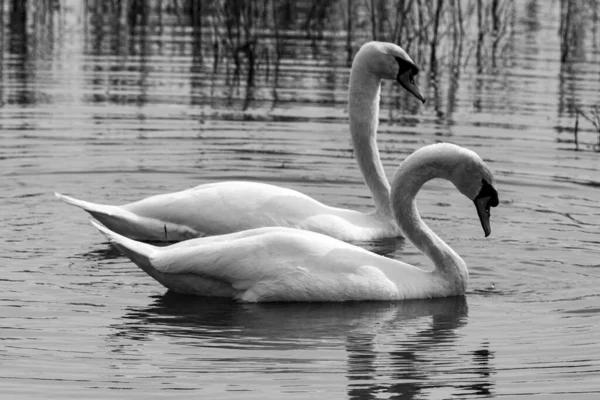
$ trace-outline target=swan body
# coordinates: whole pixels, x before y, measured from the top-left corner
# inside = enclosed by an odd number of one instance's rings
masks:
[[[384,257],[331,237],[314,232],[284,227],[265,227],[211,237],[194,239],[164,247],[159,247],[133,240],[91,221],[114,245],[143,270],[167,288],[180,293],[208,296],[226,297],[246,302],[273,301],[337,301],[360,300],[396,300],[441,297],[463,294],[467,286],[468,270],[462,258],[425,225],[416,208],[415,196],[425,182],[434,178],[443,178],[452,181],[459,191],[474,201],[486,236],[490,234],[489,209],[498,205],[498,197],[490,170],[474,152],[458,146],[443,143],[427,146],[411,154],[399,167],[392,183],[391,202],[395,219],[406,237],[435,264],[433,270],[426,271],[402,262]]]
[[[418,69],[403,49],[393,43],[369,42],[362,46],[354,59],[350,75],[349,96],[349,114],[350,130],[356,158],[363,177],[372,194],[375,205],[375,211],[365,213],[328,206],[296,191],[263,183],[229,181],[202,185],[175,193],[161,194],[121,206],[103,205],[80,200],[57,193],[57,197],[69,204],[82,208],[111,230],[134,239],[148,241],[177,241],[267,226],[293,227],[322,233],[344,240],[371,240],[400,235],[400,230],[393,219],[389,201],[390,189],[379,155],[376,141],[381,79],[395,80],[421,101],[425,101],[414,81],[414,76],[418,74]]]
[[[331,207],[297,191],[265,183],[244,181],[224,181],[200,185],[184,191],[153,196],[140,201],[122,206],[102,205],[87,202],[56,193],[58,198],[68,203],[81,207],[105,225],[125,236],[142,240],[166,241],[175,242],[199,237],[223,234],[260,227],[272,226],[293,227],[328,234],[332,232],[344,240],[368,240],[365,238],[393,237],[399,235],[399,229],[392,220],[376,213],[362,213],[354,210]]]

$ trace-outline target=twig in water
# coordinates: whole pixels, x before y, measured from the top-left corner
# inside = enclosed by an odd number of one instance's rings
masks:
[[[598,141],[593,146],[593,150],[600,153],[600,112],[598,104],[596,104],[592,107],[592,115],[589,115],[581,109],[578,109],[578,112],[587,120],[592,123],[596,130],[598,135]]]
[[[576,149],[574,150],[579,151],[578,138],[578,122],[579,110],[577,110],[576,113],[576,118],[574,132],[574,138]]]

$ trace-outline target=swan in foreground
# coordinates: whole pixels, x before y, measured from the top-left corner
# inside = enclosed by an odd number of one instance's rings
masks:
[[[293,227],[322,233],[344,240],[370,240],[398,236],[400,232],[393,219],[389,201],[390,186],[383,169],[376,142],[379,110],[380,86],[382,79],[394,79],[420,100],[425,101],[414,81],[414,76],[418,74],[418,69],[404,50],[395,44],[380,42],[369,42],[362,46],[353,61],[350,77],[349,92],[349,115],[350,129],[355,155],[365,182],[372,194],[376,210],[366,213],[328,206],[297,191],[259,182],[227,181],[200,185],[184,191],[158,195],[121,206],[96,204],[55,193],[58,198],[68,203],[82,208],[108,228],[130,238],[147,241],[178,241],[199,237],[229,233],[260,227],[275,226]]]
[[[391,202],[394,216],[404,235],[422,252],[434,262],[434,270],[426,271],[408,264],[375,254],[361,248],[319,233],[283,227],[266,227],[218,236],[194,239],[163,247],[158,247],[127,238],[91,221],[115,246],[143,270],[167,288],[178,293],[232,298],[243,302],[289,301],[401,300],[459,295],[465,292],[468,279],[468,270],[462,258],[430,229],[424,223],[417,210],[415,196],[424,183],[434,178],[449,179],[459,191],[474,202],[486,237],[490,234],[490,208],[498,205],[499,201],[490,170],[475,152],[455,145],[443,143],[423,147],[412,154],[399,166],[392,183]]]

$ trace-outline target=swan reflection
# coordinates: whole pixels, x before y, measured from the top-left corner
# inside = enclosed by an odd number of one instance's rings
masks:
[[[488,396],[492,391],[493,353],[487,344],[466,354],[457,352],[460,330],[468,323],[468,308],[465,296],[440,299],[392,302],[300,303],[276,303],[242,304],[223,299],[186,296],[169,292],[156,298],[148,307],[132,307],[122,318],[122,323],[113,326],[108,341],[123,344],[125,338],[136,342],[168,339],[170,348],[179,345],[197,347],[202,351],[190,351],[196,354],[203,354],[215,348],[234,349],[242,354],[251,350],[251,360],[242,355],[234,362],[241,367],[247,362],[256,362],[255,351],[259,351],[262,362],[273,360],[261,373],[271,373],[278,368],[281,353],[294,355],[299,350],[308,357],[310,375],[310,360],[318,362],[318,351],[338,353],[343,348],[340,363],[345,370],[347,396],[352,399],[379,398],[382,393],[393,394],[392,398],[418,398],[437,390],[450,395]],[[286,355],[286,362],[304,364],[308,359],[296,360]],[[214,357],[214,350],[209,363],[219,362]],[[203,360],[194,358],[196,364]]]
[[[466,355],[458,354],[454,351],[455,343],[460,337],[458,329],[466,325],[468,310],[465,296],[444,299],[420,301],[412,311],[413,318],[423,317],[418,324],[397,324],[386,333],[389,337],[384,342],[375,334],[350,334],[347,339],[346,350],[348,354],[348,398],[353,399],[380,399],[382,392],[394,399],[429,398],[435,392],[443,393],[444,398],[450,398],[458,395],[483,396],[487,397],[493,384],[490,379],[492,368],[489,364],[491,352],[485,348]]]

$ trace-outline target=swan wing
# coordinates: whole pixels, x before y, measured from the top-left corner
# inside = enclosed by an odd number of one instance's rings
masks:
[[[193,243],[171,248],[163,248],[151,258],[156,269],[169,274],[194,274],[229,283],[236,293],[234,297],[244,301],[324,301],[392,298],[396,293],[396,287],[376,265],[386,261],[382,257],[348,244],[317,233],[285,228],[265,228],[245,232],[244,236],[237,234],[214,237],[208,242],[198,239]]]
[[[386,224],[364,213],[327,206],[297,191],[263,183],[239,181],[228,181],[201,185],[184,191],[152,196],[139,201],[121,206],[103,205],[84,201],[56,193],[59,199],[83,209],[111,230],[136,240],[175,242],[200,237],[224,234],[267,226],[294,227],[328,234],[344,240],[363,239],[381,235],[388,236],[394,232],[395,227],[392,223]]]
[[[295,190],[258,182],[234,181],[226,181],[201,185],[184,191],[154,196],[122,207],[140,216],[154,218],[164,221],[175,221],[189,226],[198,231],[208,235],[222,234],[264,226],[289,226],[299,223],[308,216],[326,213],[329,207]]]

